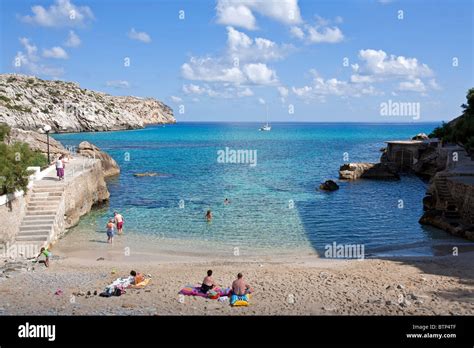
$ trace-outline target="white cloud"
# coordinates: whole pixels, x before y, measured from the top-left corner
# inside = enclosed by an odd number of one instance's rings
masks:
[[[278,60],[284,58],[292,48],[290,45],[279,45],[272,41],[267,39],[258,37],[253,39],[244,33],[237,30],[229,26],[227,29],[227,47],[229,56],[233,59],[238,58],[245,61],[265,61]]]
[[[297,0],[259,1],[261,0],[219,0],[216,7],[217,17],[217,22],[221,24],[237,26],[242,27],[249,30],[253,30],[257,29],[256,20],[253,12],[259,13],[259,14],[273,19],[286,25],[297,24],[301,22],[301,15]]]
[[[407,58],[403,56],[387,55],[387,53],[382,50],[365,49],[367,50],[359,50],[359,58],[363,61],[363,65],[360,67],[360,71],[367,75],[386,76],[397,76],[401,77],[405,76],[414,77],[428,77],[433,75],[432,70],[425,64],[419,63],[416,58]]]
[[[260,98],[262,97],[258,98],[258,102],[263,105],[267,104],[266,103],[266,101],[262,98]]]
[[[107,81],[106,84],[108,87],[112,87],[118,89],[125,89],[130,88],[130,84],[128,81],[122,80],[113,80],[111,81]]]
[[[41,59],[38,55],[38,50],[36,46],[27,38],[20,38],[19,40],[24,49],[26,53],[22,51],[18,51],[12,63],[14,68],[17,70],[33,74],[34,75],[44,75],[50,77],[57,78],[64,73],[63,69],[49,66],[42,64]]]
[[[183,101],[182,98],[175,96],[171,96],[170,98],[173,102],[178,103],[182,102]]]
[[[69,31],[67,42],[66,40],[65,45],[68,47],[76,47],[80,45],[81,43],[81,41],[78,35],[72,30]]]
[[[151,42],[151,38],[150,35],[145,32],[137,32],[134,27],[129,31],[128,36],[131,39],[140,41],[145,43],[149,43]]]
[[[43,7],[39,5],[35,5],[31,9],[33,13],[32,15],[21,16],[21,20],[28,23],[46,27],[83,26],[90,20],[94,20],[94,16],[90,8],[86,6],[76,6],[69,0],[56,0],[55,3],[48,8]]]
[[[313,84],[300,87],[292,87],[292,92],[297,96],[306,100],[315,99],[322,101],[324,101],[326,96],[353,97],[360,97],[364,95],[378,95],[382,93],[378,91],[372,86],[368,86],[346,81],[342,81],[335,78],[325,79],[319,75],[315,70],[310,71],[313,76]]]
[[[256,30],[256,20],[254,16],[249,8],[243,5],[223,5],[221,1],[219,1],[217,6],[217,10],[218,16],[217,23],[226,25],[230,25],[244,28],[250,30]]]
[[[43,49],[43,57],[47,58],[62,59],[68,59],[68,54],[62,47],[56,46],[49,49]]]
[[[249,81],[255,84],[264,85],[277,83],[278,79],[275,72],[275,71],[267,67],[267,65],[262,63],[258,63],[254,64],[248,64],[244,66],[243,70]]]
[[[185,84],[182,88],[184,93],[188,95],[194,95],[207,96],[213,98],[233,98],[248,97],[254,94],[250,88],[246,87],[227,85],[223,86],[219,84],[214,87],[212,87],[207,84],[201,86],[193,84]]]
[[[412,81],[403,81],[399,83],[398,88],[399,91],[409,91],[422,93],[426,91],[426,87],[424,83],[419,79],[415,79]]]
[[[289,89],[283,86],[278,86],[280,87],[277,87],[279,93],[281,97],[285,98],[286,97],[289,95]]]
[[[191,57],[188,63],[182,64],[181,71],[183,77],[189,80],[196,80],[210,82],[229,82],[237,84],[242,83],[247,79],[238,67],[232,66],[229,64],[224,64],[221,60],[208,57],[204,58]]]
[[[339,27],[335,25],[331,26],[332,23],[340,24],[343,20],[342,17],[338,16],[332,21],[316,15],[316,21],[315,25],[310,25],[306,23],[301,26],[294,26],[290,28],[291,35],[301,40],[305,40],[307,44],[318,43],[337,43],[343,41],[344,35]]]
[[[293,36],[298,38],[299,39],[303,39],[305,37],[305,33],[304,32],[300,27],[296,26],[292,26],[290,29],[290,32]]]

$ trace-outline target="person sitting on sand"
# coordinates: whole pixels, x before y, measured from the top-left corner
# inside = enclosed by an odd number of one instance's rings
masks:
[[[211,210],[208,210],[205,217],[206,217],[207,221],[207,222],[211,222],[212,218],[212,214]]]
[[[212,270],[208,270],[207,273],[207,275],[204,279],[201,286],[201,291],[202,293],[206,293],[210,290],[214,288],[216,285],[212,277]]]
[[[118,234],[121,235],[122,233],[122,231],[124,220],[123,216],[116,211],[114,213],[114,222],[116,223],[117,227]]]
[[[46,248],[42,247],[39,254],[36,258],[37,259],[42,255],[46,256],[45,257],[45,259],[44,263],[46,267],[49,267],[49,260],[52,255],[50,251]]]
[[[131,282],[132,285],[136,285],[140,283],[145,280],[145,276],[141,273],[137,273],[136,271],[132,270],[129,275],[133,277],[133,280]]]
[[[233,281],[232,286],[232,293],[233,295],[242,296],[250,293],[253,291],[249,284],[244,281],[242,273],[238,273],[237,278],[237,279]]]
[[[108,238],[107,243],[113,243],[114,232],[115,226],[113,222],[113,219],[109,219],[109,221],[106,226],[107,230],[107,236]]]

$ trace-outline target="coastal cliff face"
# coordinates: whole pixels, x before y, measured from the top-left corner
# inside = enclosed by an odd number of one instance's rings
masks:
[[[76,83],[60,81],[50,81],[28,76],[13,74],[0,74],[0,121],[14,128],[36,131],[46,125],[50,125],[53,132],[104,131],[141,128],[148,124],[176,123],[172,109],[163,103],[152,98],[143,98],[124,96],[114,96],[81,88]]]

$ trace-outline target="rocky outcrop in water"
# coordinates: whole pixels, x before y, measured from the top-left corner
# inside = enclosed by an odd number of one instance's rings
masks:
[[[101,150],[96,146],[86,141],[84,141],[79,144],[77,152],[80,155],[85,157],[90,158],[100,159],[103,173],[104,177],[108,177],[120,174],[120,168],[115,160],[107,153]]]
[[[326,180],[325,182],[320,184],[319,188],[324,191],[335,191],[339,189],[339,185],[335,182],[332,180]]]
[[[375,179],[394,179],[398,180],[400,178],[397,172],[390,165],[383,163],[349,163],[341,166],[339,170],[339,178],[346,180],[355,180],[360,178]]]
[[[160,124],[176,122],[171,108],[156,99],[125,96],[113,96],[103,93],[80,88],[78,84],[72,82],[43,80],[35,77],[13,74],[0,74],[0,121],[9,125],[13,128],[36,131],[46,125],[50,125],[53,132],[107,131],[114,130],[141,128],[148,124]]]

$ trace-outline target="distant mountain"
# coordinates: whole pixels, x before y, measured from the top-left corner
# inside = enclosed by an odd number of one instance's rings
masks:
[[[80,88],[77,83],[56,80],[54,81],[43,80],[35,77],[15,74],[0,74],[0,122],[6,123],[12,127],[27,130],[37,130],[47,124],[51,126],[53,132],[105,131],[141,128],[148,124],[163,124],[176,122],[171,108],[158,100],[151,98],[142,98],[127,96],[113,96],[100,92]]]

